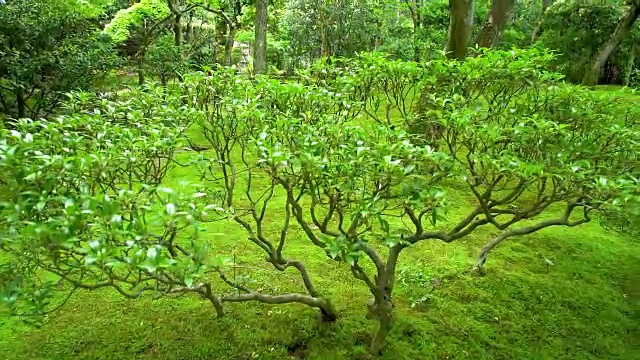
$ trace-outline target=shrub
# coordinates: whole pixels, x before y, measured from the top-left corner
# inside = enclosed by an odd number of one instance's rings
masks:
[[[352,275],[371,293],[367,316],[380,324],[369,349],[378,354],[393,326],[394,288],[401,254],[423,241],[454,242],[485,226],[500,231],[480,252],[476,268],[481,270],[490,251],[504,240],[554,226],[579,226],[601,211],[638,211],[638,113],[621,107],[609,97],[557,81],[558,75],[542,70],[549,54],[515,50],[484,53],[466,62],[438,60],[421,67],[414,63],[386,62],[381,56],[363,56],[357,61],[320,62],[298,82],[281,82],[261,75],[250,81],[225,68],[211,74],[189,74],[179,89],[149,89],[124,95],[131,100],[76,98],[70,115],[52,123],[23,120],[0,136],[0,172],[11,175],[4,180],[5,200],[2,206],[0,249],[11,258],[3,269],[3,299],[16,310],[46,310],[45,292],[28,276],[35,271],[49,271],[76,288],[110,287],[130,298],[149,290],[160,296],[191,292],[210,300],[222,316],[224,303],[255,300],[271,304],[298,303],[319,309],[324,320],[334,320],[337,315],[331,303],[314,284],[301,260],[284,255],[292,237],[349,266]],[[233,263],[218,254],[215,245],[199,236],[202,223],[227,217],[245,230],[246,240],[265,254],[265,260],[280,272],[293,267],[305,291],[270,295],[225,274]],[[162,187],[161,179],[173,163],[193,169],[201,175],[200,185],[171,191]],[[449,217],[451,183],[462,185],[476,205],[460,218]],[[192,121],[202,136],[186,141],[195,153],[188,162],[171,162]],[[372,121],[378,97],[398,111],[403,122],[390,117]],[[427,118],[439,131],[428,138],[414,126]],[[417,109],[402,103],[411,96],[430,103]],[[403,271],[400,281],[421,282]]]

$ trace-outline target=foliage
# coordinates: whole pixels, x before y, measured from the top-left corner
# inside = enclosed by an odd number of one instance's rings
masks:
[[[172,241],[178,231],[190,231],[194,236],[198,236],[194,215],[201,216],[188,197],[181,197],[172,191],[158,187],[167,171],[177,143],[180,123],[185,123],[188,112],[175,101],[159,107],[160,102],[169,100],[158,90],[150,89],[146,92],[128,93],[132,100],[115,102],[107,99],[96,99],[87,94],[77,94],[71,103],[68,116],[62,116],[50,122],[24,119],[14,123],[12,130],[3,130],[0,142],[2,173],[12,175],[3,179],[2,223],[5,234],[0,242],[3,254],[11,256],[18,268],[45,270],[56,275],[76,288],[96,288],[111,286],[129,297],[140,296],[135,291],[123,289],[131,284],[135,287],[143,283],[146,276],[160,276],[168,268],[180,268],[180,282],[185,283],[185,266],[169,259],[159,246],[165,242]],[[12,307],[40,312],[47,303],[28,301],[25,306],[20,300],[31,300],[21,287],[21,276],[16,282],[3,282],[3,301]],[[160,291],[160,283],[142,290]],[[159,206],[165,210],[155,215],[149,213]],[[45,283],[43,289],[48,289],[51,284]],[[36,274],[26,271],[22,276]],[[153,231],[161,231],[157,237]]]
[[[592,65],[591,61],[596,53],[605,42],[618,24],[622,15],[624,8],[621,4],[608,4],[573,2],[557,2],[547,10],[543,23],[543,32],[539,39],[538,43],[546,48],[558,51],[559,55],[554,65],[558,72],[563,73],[570,82],[580,82],[588,68]],[[630,75],[626,73],[632,69],[627,66],[634,41],[639,41],[640,35],[636,27],[629,38],[625,39],[609,59],[608,63],[603,70],[602,83],[609,84],[621,84],[623,79]]]
[[[363,50],[370,49],[374,41],[376,25],[380,20],[375,19],[372,6],[362,6],[361,2],[349,0],[322,1],[314,0],[293,0],[288,3],[286,12],[283,21],[287,34],[286,38],[289,42],[294,56],[302,56],[307,60],[312,60],[322,56],[334,55],[339,56],[347,56]]]
[[[131,34],[130,32],[132,27],[139,27],[143,25],[145,21],[157,22],[169,16],[170,12],[166,0],[142,0],[127,8],[119,10],[106,26],[104,30],[116,44],[122,43],[130,38]]]
[[[533,31],[537,27],[540,20],[542,8],[542,3],[537,1],[516,1],[515,4],[513,18],[504,31],[500,44],[500,48],[507,49],[514,47],[523,48],[531,45],[531,39]]]
[[[145,54],[145,60],[144,64],[146,68],[146,72],[158,78],[162,84],[166,85],[169,79],[175,78],[184,72],[187,68],[183,58],[181,48],[175,45],[172,35],[164,35],[150,45]]]
[[[89,3],[70,1],[53,1],[45,0],[36,2],[17,0],[4,5],[0,17],[0,72],[2,76],[0,80],[0,112],[10,117],[38,117],[51,113],[61,101],[64,92],[78,88],[86,88],[102,78],[115,63],[109,43],[96,32],[96,17],[102,13]]]

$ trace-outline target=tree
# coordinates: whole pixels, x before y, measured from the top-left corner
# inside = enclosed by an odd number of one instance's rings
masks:
[[[542,29],[542,22],[544,18],[546,10],[553,4],[553,0],[542,0],[542,9],[540,15],[540,17],[538,23],[534,29],[531,36],[531,42],[535,42],[539,36]]]
[[[267,0],[256,0],[255,34],[254,64],[254,71],[257,73],[263,73],[266,71],[267,59],[267,21],[268,17],[267,10]]]
[[[622,17],[618,25],[612,35],[602,47],[594,58],[593,63],[589,70],[585,74],[581,84],[585,85],[596,85],[598,81],[602,68],[605,64],[614,50],[617,48],[620,43],[629,33],[640,13],[640,1],[634,0]]]
[[[491,9],[487,19],[476,39],[476,45],[480,47],[493,47],[497,46],[506,25],[509,21],[512,15],[515,2],[515,0],[494,0],[491,4]]]
[[[298,269],[310,294],[289,293],[273,295],[252,291],[238,278],[228,276],[227,270],[234,265],[228,256],[219,254],[200,238],[201,224],[219,220],[229,214],[223,204],[215,205],[217,191],[205,192],[201,186],[187,186],[174,190],[159,186],[173,162],[182,133],[193,119],[205,114],[182,105],[184,99],[166,89],[149,87],[129,92],[116,99],[108,100],[80,93],[68,104],[70,116],[58,118],[55,122],[24,120],[15,123],[14,130],[0,130],[0,168],[15,176],[3,178],[1,227],[8,231],[0,243],[3,256],[0,271],[2,300],[18,315],[48,313],[47,300],[56,282],[38,282],[36,271],[45,271],[56,276],[70,294],[79,289],[111,288],[127,298],[137,298],[148,291],[160,296],[195,294],[210,302],[220,317],[224,315],[223,303],[257,301],[273,304],[300,303],[321,309],[326,320],[335,319],[335,311],[329,302],[318,295],[301,264],[283,258],[281,253],[270,252],[274,267],[281,271],[291,267]],[[256,241],[263,241],[259,223]],[[225,286],[233,290],[221,295]],[[96,141],[83,141],[88,137]]]
[[[326,127],[309,131],[302,142],[290,141],[300,147],[291,152],[277,149],[288,162],[300,153],[302,165],[278,166],[276,178],[287,188],[309,188],[311,205],[293,205],[302,227],[305,221],[330,239],[318,244],[332,255],[349,263],[355,276],[366,284],[374,298],[369,302],[370,315],[381,324],[370,348],[376,353],[393,325],[393,291],[396,266],[401,252],[421,241],[436,240],[451,242],[464,237],[483,226],[493,226],[500,234],[479,253],[476,269],[481,270],[488,252],[505,239],[530,233],[551,226],[577,226],[591,220],[592,214],[638,195],[637,154],[618,157],[620,147],[630,149],[637,140],[638,133],[627,107],[616,107],[614,99],[601,98],[584,89],[557,83],[558,76],[543,70],[551,58],[547,53],[515,52],[487,52],[463,62],[432,61],[423,69],[424,97],[432,105],[421,107],[426,114],[408,114],[402,118],[418,138],[395,138],[402,135],[387,130],[401,125],[397,122],[383,126],[383,130],[373,131],[371,142],[361,138],[357,129],[335,129],[340,139],[315,141],[312,135],[330,131]],[[348,72],[356,72],[352,95],[361,100],[364,107],[377,104],[367,99],[380,95],[392,102],[411,87],[416,71],[382,58],[365,56],[363,63],[348,68]],[[450,177],[462,179],[468,188],[468,195],[476,199],[477,207],[455,221],[445,221],[447,191],[440,185]],[[386,258],[380,254],[375,242],[382,242],[388,249]],[[418,125],[425,125],[426,130],[439,129],[435,136],[421,132]],[[362,268],[365,260],[373,264],[373,275]],[[347,165],[330,162],[334,159],[350,159]],[[373,108],[364,112],[377,116]],[[404,218],[404,222],[393,222],[393,218]],[[552,220],[538,220],[546,214]],[[295,204],[295,195],[289,199]],[[302,213],[309,214],[306,221]]]
[[[464,59],[467,54],[469,42],[472,33],[474,16],[475,0],[449,0],[450,10],[450,20],[448,36],[448,42],[446,48],[447,55],[449,58],[460,59]]]

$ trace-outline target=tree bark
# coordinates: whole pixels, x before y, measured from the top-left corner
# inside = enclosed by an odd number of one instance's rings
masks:
[[[254,59],[254,69],[255,73],[265,73],[267,68],[267,23],[268,15],[267,0],[256,0],[255,36]]]
[[[192,44],[194,37],[194,28],[192,22],[193,18],[190,12],[188,15],[188,20],[186,30],[185,39],[188,44]]]
[[[634,23],[640,14],[640,0],[635,0],[634,4],[632,4],[623,16],[611,37],[609,39],[601,48],[594,58],[593,63],[590,69],[588,69],[582,81],[582,85],[590,86],[597,85],[602,68],[609,58],[611,54],[630,31]]]
[[[144,70],[139,65],[137,73],[138,77],[138,85],[142,85],[145,83],[145,79]]]
[[[384,300],[379,303],[374,303],[369,309],[369,317],[375,318],[378,320],[379,324],[378,328],[372,340],[370,347],[371,354],[376,356],[379,355],[386,342],[386,339],[393,326],[393,305],[391,301]]]
[[[545,14],[548,8],[553,4],[554,0],[543,0],[542,4],[542,8],[539,20],[537,24],[532,33],[531,42],[535,42],[541,33],[542,31],[542,27]]]
[[[448,36],[448,41],[446,49],[447,55],[448,58],[459,59],[464,59],[467,55],[469,41],[472,33],[474,13],[475,4],[475,0],[449,0],[450,10],[450,22]]]
[[[404,245],[396,245],[390,249],[388,260],[385,264],[375,252],[375,250],[369,250],[365,251],[377,268],[377,275],[374,283],[366,276],[361,268],[357,267],[352,269],[357,278],[366,282],[371,292],[375,296],[368,302],[368,309],[367,318],[377,320],[379,325],[370,345],[370,351],[372,355],[378,356],[386,343],[386,339],[394,324],[392,295],[395,282],[395,275],[398,259],[401,252],[405,247]]]
[[[514,8],[515,0],[493,0],[492,2],[491,9],[486,22],[477,37],[475,42],[478,47],[497,47],[505,27],[510,18]]]

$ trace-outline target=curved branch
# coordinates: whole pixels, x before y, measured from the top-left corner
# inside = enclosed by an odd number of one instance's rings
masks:
[[[521,228],[509,230],[502,233],[495,237],[482,248],[479,254],[475,265],[474,266],[474,270],[480,272],[487,259],[488,255],[495,247],[508,238],[516,236],[529,234],[551,226],[561,226],[574,227],[589,222],[591,219],[590,214],[591,208],[584,207],[583,219],[571,222],[569,218],[574,209],[580,205],[574,204],[569,204],[564,215],[560,218],[543,221],[533,225]]]

